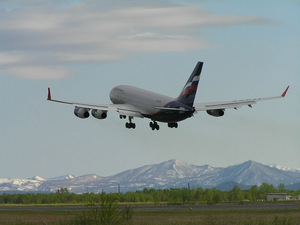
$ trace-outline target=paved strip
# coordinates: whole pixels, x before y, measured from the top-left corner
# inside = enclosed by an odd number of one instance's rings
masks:
[[[300,203],[299,202],[295,203],[286,203],[264,204],[233,204],[211,205],[164,205],[160,206],[150,205],[134,205],[130,208],[135,211],[161,211],[184,210],[241,210],[257,210],[255,209],[264,210],[269,210],[267,209],[273,210],[296,209],[300,209]],[[86,206],[10,206],[0,205],[0,211],[82,211],[90,209]],[[120,206],[121,209],[124,206]]]

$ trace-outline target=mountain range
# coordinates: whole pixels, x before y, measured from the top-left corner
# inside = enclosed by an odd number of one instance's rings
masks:
[[[234,185],[238,185],[242,188],[250,187],[253,185],[260,185],[264,182],[276,186],[281,183],[287,188],[300,189],[300,169],[292,169],[280,166],[272,165],[265,165],[252,161],[247,161],[243,163],[224,168],[218,167],[213,167],[208,165],[200,166],[193,165],[179,160],[170,160],[157,164],[144,166],[139,168],[128,170],[112,176],[103,177],[93,174],[85,175],[76,177],[72,175],[66,175],[54,178],[45,179],[38,176],[28,179],[5,178],[0,180],[0,193],[25,192],[54,192],[62,188],[68,188],[70,192],[78,193],[93,192],[97,193],[103,190],[106,192],[124,192],[140,190],[147,188],[161,189],[168,188],[197,187],[210,188],[215,187],[221,190],[230,190]]]

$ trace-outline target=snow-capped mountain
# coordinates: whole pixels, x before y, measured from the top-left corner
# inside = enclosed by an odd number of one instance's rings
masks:
[[[295,168],[297,169],[282,166],[274,164],[270,164],[272,165],[268,165],[272,168],[276,168],[280,170],[287,171],[296,172],[300,173],[300,169],[299,168]]]
[[[65,180],[66,178],[66,180],[75,178],[76,176],[68,174],[69,175],[64,175],[56,177],[47,178],[46,180]]]
[[[33,179],[26,179],[4,178],[5,179],[0,179],[0,193],[2,192],[6,192],[17,191],[24,192],[37,191],[40,184],[44,182],[44,181]]]
[[[128,170],[112,176],[107,177],[103,177],[93,174],[76,177],[72,175],[65,175],[57,178],[45,179],[37,176],[30,179],[0,179],[0,192],[54,192],[61,188],[67,188],[72,192],[76,193],[93,192],[100,192],[103,190],[107,192],[117,192],[120,186],[122,192],[141,190],[145,188],[152,188],[156,189],[169,188],[178,188],[190,186],[191,187],[222,187],[222,184],[226,184],[227,190],[231,185],[238,184],[243,187],[254,185],[259,185],[265,182],[276,186],[280,183],[287,185],[295,184],[300,182],[300,171],[293,169],[284,169],[284,167],[272,166],[263,165],[254,161],[248,161],[241,164],[231,166],[224,168],[216,167],[212,167],[208,165],[198,166],[177,160],[170,160],[159,164],[147,165],[139,168]]]
[[[31,180],[43,181],[47,180],[39,176],[35,176],[31,178],[28,179]]]

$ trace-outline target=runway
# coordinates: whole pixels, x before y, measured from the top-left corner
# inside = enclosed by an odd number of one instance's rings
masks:
[[[162,211],[185,210],[201,210],[205,211],[218,210],[284,210],[299,209],[300,213],[300,202],[294,202],[288,203],[264,203],[260,204],[256,203],[236,204],[227,204],[205,205],[146,205],[131,205],[131,209],[134,211]],[[82,211],[90,209],[86,206],[79,205],[57,206],[31,206],[33,205],[27,206],[10,206],[0,205],[0,211]],[[120,206],[121,209],[124,206]]]

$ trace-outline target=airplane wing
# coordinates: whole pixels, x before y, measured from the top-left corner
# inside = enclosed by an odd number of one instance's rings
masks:
[[[100,104],[102,105],[94,104],[81,103],[75,102],[65,101],[54,99],[52,99],[51,94],[50,88],[48,88],[48,96],[46,100],[60,103],[73,105],[74,107],[78,107],[88,109],[88,110],[92,109],[106,111],[116,111],[122,116],[126,116],[143,118],[144,117],[142,111],[136,107],[133,106],[128,104]]]
[[[285,97],[286,94],[289,88],[289,86],[288,86],[283,93],[279,96],[263,98],[258,98],[241,100],[227,101],[222,102],[202,103],[195,103],[194,106],[196,111],[216,110],[220,109],[224,110],[225,109],[232,108],[236,109],[241,107],[247,105],[252,108],[252,104],[256,104],[259,101],[269,100],[281,98]]]

